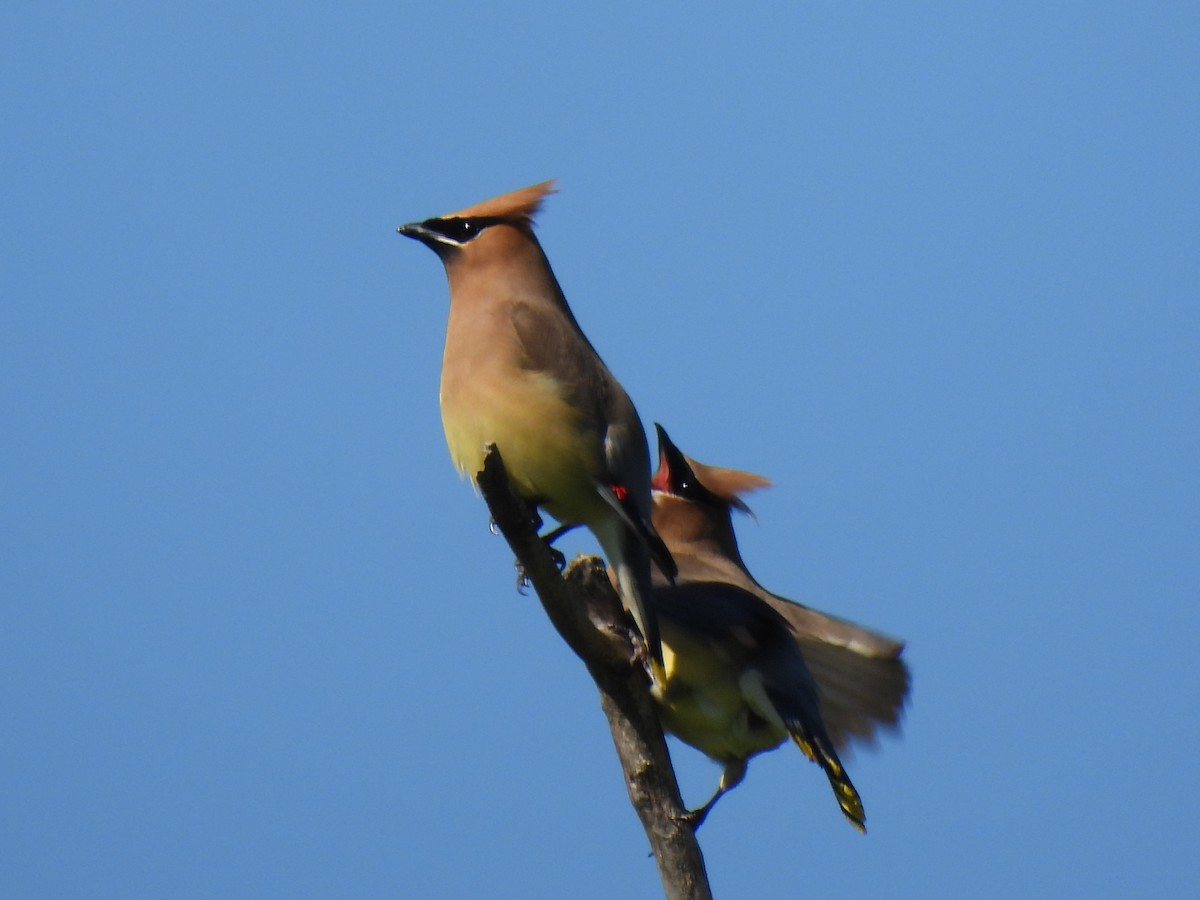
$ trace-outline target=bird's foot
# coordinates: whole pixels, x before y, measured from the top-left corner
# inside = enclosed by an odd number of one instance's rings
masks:
[[[517,574],[517,589],[519,593],[525,595],[532,584],[524,566],[519,559],[514,559],[514,568]],[[553,564],[561,575],[566,565],[566,559],[564,554],[552,547],[546,546]]]
[[[578,522],[568,524],[562,524],[544,534],[539,536],[549,552],[556,567],[561,574],[566,568],[566,558],[564,554],[553,546],[554,541],[566,533],[578,527]]]
[[[632,645],[632,651],[630,655],[630,664],[631,668],[637,665],[648,667],[650,655],[647,645],[641,635],[636,629],[632,629],[629,633],[630,640]]]
[[[672,817],[672,820],[687,827],[694,833],[695,833],[704,822],[712,808],[711,803],[704,806]]]
[[[566,524],[561,524],[543,535],[540,535],[541,539],[549,546],[564,534],[579,527],[580,523],[568,523]]]
[[[630,658],[630,668],[640,665],[649,676],[651,692],[657,695],[663,688],[666,682],[666,676],[662,665],[650,652],[645,640],[635,628],[630,631],[630,638],[633,648]]]
[[[547,549],[551,557],[553,563],[560,574],[565,570],[567,562],[565,555],[560,551],[547,543]]]
[[[532,585],[532,583],[524,567],[519,560],[514,560],[514,568],[516,572],[516,588],[519,594],[525,596]]]

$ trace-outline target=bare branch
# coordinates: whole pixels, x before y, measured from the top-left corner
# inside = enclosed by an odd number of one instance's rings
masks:
[[[529,507],[512,490],[498,450],[491,446],[477,481],[494,520],[523,567],[554,627],[584,663],[596,684],[625,776],[629,797],[646,831],[668,900],[705,900],[712,897],[702,855],[693,831],[683,819],[685,811],[643,668],[632,661],[634,650],[627,619],[601,560],[591,557],[578,559],[568,567],[564,581],[546,546],[538,536]]]

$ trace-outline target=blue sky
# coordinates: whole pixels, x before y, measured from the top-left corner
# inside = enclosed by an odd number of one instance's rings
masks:
[[[15,897],[657,897],[660,891],[590,684],[532,599],[514,592],[511,558],[443,448],[436,393],[447,298],[440,264],[393,228],[546,178],[560,179],[539,231],[580,323],[640,407],[694,457],[771,476],[739,533],[750,568],[774,590],[905,638],[915,686],[903,734],[848,762],[870,818],[865,839],[843,821],[818,770],[788,747],[758,759],[700,832],[717,896],[1195,896],[1200,593],[1200,15],[1188,4],[809,4],[761,13],[672,4],[484,9],[474,4],[232,5],[8,3],[0,15],[0,665],[0,895]],[[716,783],[718,767],[675,744],[684,796],[698,804]]]

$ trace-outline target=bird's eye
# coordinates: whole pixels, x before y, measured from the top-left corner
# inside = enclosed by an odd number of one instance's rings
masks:
[[[680,497],[691,502],[704,504],[719,507],[723,505],[722,501],[700,482],[693,477],[683,476],[678,479],[675,493]]]
[[[449,218],[438,220],[436,230],[450,242],[459,245],[463,245],[478,237],[481,232],[489,226],[497,223],[500,219],[485,217],[477,217],[475,218]]]

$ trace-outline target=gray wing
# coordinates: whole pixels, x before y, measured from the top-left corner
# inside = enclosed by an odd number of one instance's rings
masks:
[[[901,655],[905,644],[879,633],[763,591],[764,598],[789,624],[820,690],[822,711],[828,732],[836,747],[844,750],[853,740],[874,746],[880,729],[894,729],[899,726],[910,685],[910,672]]]
[[[761,587],[746,571],[730,559],[712,554],[700,556],[680,552],[675,555],[681,583],[692,581],[726,581],[752,593],[786,623],[819,690],[822,718],[836,749],[843,751],[854,742],[874,747],[882,730],[898,729],[911,684],[910,670],[902,657],[903,643],[880,633],[773,594]]]
[[[568,402],[580,417],[580,427],[594,437],[597,468],[613,483],[625,484],[633,494],[646,497],[642,515],[649,518],[649,452],[644,432],[631,400],[605,365],[562,303],[518,301],[511,304],[509,314],[521,351],[521,366],[527,370],[546,373],[562,386]]]
[[[671,556],[652,524],[650,512],[650,458],[645,432],[633,402],[590,344],[560,297],[558,302],[548,304],[520,301],[511,304],[510,317],[522,351],[522,365],[526,369],[548,373],[565,388],[571,406],[580,414],[581,427],[594,436],[602,496],[608,501],[648,548],[659,569],[673,579],[675,570]],[[623,499],[610,490],[614,485],[623,487],[627,492]]]
[[[529,371],[545,373],[563,387],[568,403],[580,414],[582,427],[594,435],[598,457],[601,451],[607,430],[613,391],[612,377],[563,304],[530,300],[518,300],[509,305],[509,317],[521,351],[520,366]]]

